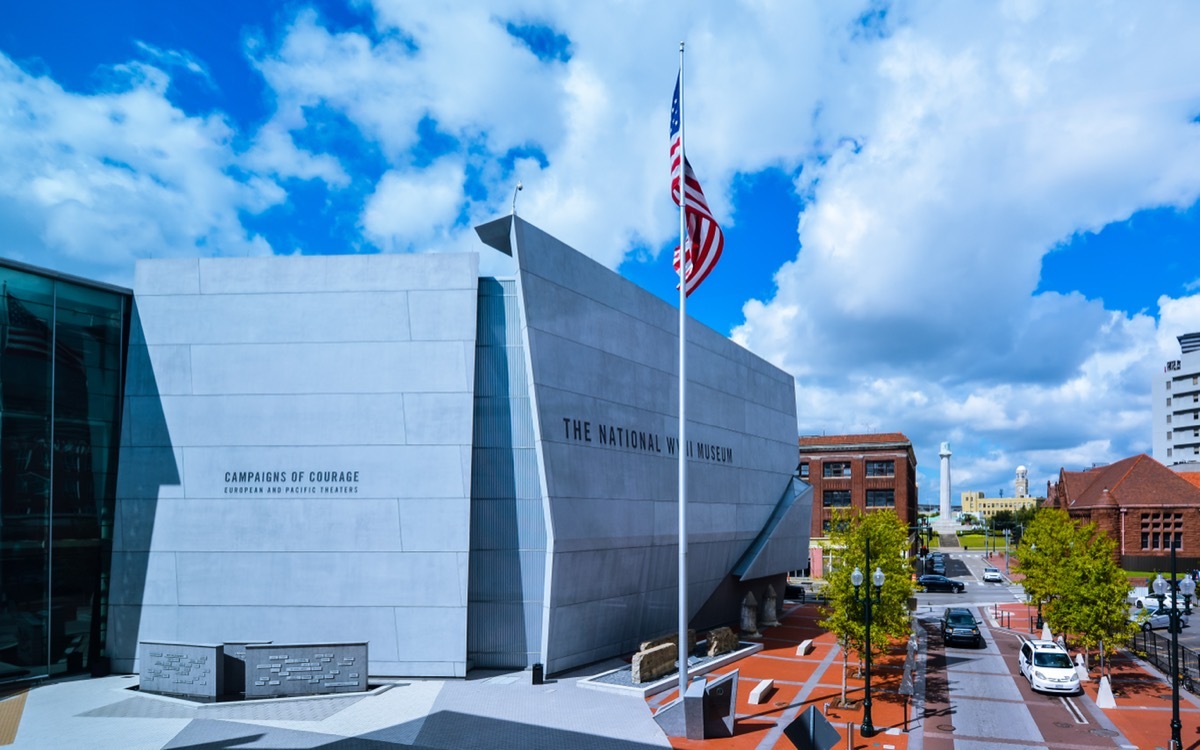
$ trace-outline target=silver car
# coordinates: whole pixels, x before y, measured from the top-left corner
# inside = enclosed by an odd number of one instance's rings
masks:
[[[1171,615],[1170,606],[1152,610],[1144,609],[1131,617],[1134,622],[1138,622],[1144,632],[1158,629],[1169,628]],[[1181,610],[1178,612],[1181,626],[1188,626],[1190,617]]]

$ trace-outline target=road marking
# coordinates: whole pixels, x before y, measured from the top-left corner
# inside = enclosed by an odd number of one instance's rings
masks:
[[[1060,696],[1060,700],[1074,719],[1076,724],[1088,724],[1089,722],[1077,705],[1075,705],[1074,701],[1066,696]]]

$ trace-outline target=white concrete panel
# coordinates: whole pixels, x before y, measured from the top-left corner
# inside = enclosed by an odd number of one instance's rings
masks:
[[[431,288],[462,288],[474,285],[478,272],[478,256],[474,253],[455,254],[438,253],[413,255],[396,254],[307,256],[202,259],[198,262],[202,291],[207,294],[261,293],[265,290],[277,293],[296,293],[330,291],[346,292],[379,290],[386,291]],[[141,295],[142,287],[135,284],[135,289]]]
[[[467,624],[466,609],[457,607],[410,607],[394,609],[396,641],[399,645],[401,660],[445,662],[465,661],[466,655]]]
[[[135,266],[134,288],[139,297],[145,294],[176,295],[197,294],[200,288],[200,259],[162,259],[160,260],[138,260]]]
[[[456,289],[421,291],[413,291],[408,294],[409,306],[409,316],[413,340],[449,340],[456,339],[474,341],[477,324],[477,306],[478,292],[476,283]]]
[[[284,294],[269,292],[254,294],[211,294],[164,297],[139,297],[139,310],[146,340],[161,345],[184,344],[278,343],[364,341],[404,341],[410,338],[408,292],[367,292]]]
[[[183,345],[172,345],[138,346],[131,344],[127,359],[128,367],[125,391],[127,395],[156,397],[163,394],[181,394],[190,393],[191,387],[190,347]]]
[[[404,393],[403,398],[403,427],[407,443],[415,445],[470,445],[472,441],[473,417],[473,400],[463,394],[427,393]]]
[[[177,553],[179,585],[179,604],[184,605],[207,606],[217,602],[228,605],[355,607],[386,606],[442,606],[465,603],[465,580],[459,582],[459,556],[451,552],[430,553],[344,552],[280,553],[186,553]]]
[[[383,393],[364,396],[358,394],[290,395],[221,395],[184,397],[168,396],[134,403],[159,410],[172,429],[170,437],[174,445],[183,447],[204,446],[276,446],[285,444],[298,446],[399,445],[405,444],[404,394]],[[461,394],[441,396],[449,406],[469,405],[469,398]],[[135,424],[153,429],[153,419],[136,419]],[[132,437],[136,445],[148,442],[139,432]],[[468,425],[466,442],[471,441]]]
[[[183,451],[164,446],[133,446],[122,446],[118,471],[117,498],[159,498],[182,497]]]
[[[295,497],[259,496],[175,500],[159,509],[154,522],[154,548],[184,552],[309,552],[313,551],[396,552],[401,551],[400,520],[395,500],[364,498],[352,496]]]
[[[469,528],[470,504],[468,499],[444,499],[418,500],[411,499],[397,501],[399,508],[399,525],[403,551],[408,552],[469,551]]]
[[[394,661],[398,658],[393,609],[386,607],[354,607],[336,608],[320,606],[302,607],[232,606],[211,605],[182,607],[183,617],[179,626],[179,641],[201,641],[208,639],[220,642],[269,641],[276,643],[345,642],[364,641],[368,642],[368,657],[373,664],[376,660]]]
[[[287,394],[419,392],[470,392],[474,374],[467,371],[462,344],[458,342],[372,342],[367,343],[223,345],[197,345],[192,349],[193,389],[196,394]]]
[[[111,604],[132,605],[142,603],[157,605],[177,605],[177,579],[174,553],[168,552],[113,552],[110,600]]]

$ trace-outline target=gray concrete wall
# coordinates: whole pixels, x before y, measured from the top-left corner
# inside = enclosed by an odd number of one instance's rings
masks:
[[[677,456],[672,445],[678,435],[678,310],[521,220],[516,221],[519,290],[529,354],[537,444],[543,467],[550,554],[543,636],[547,671],[553,672],[636,649],[639,641],[675,630],[677,602]],[[794,379],[710,329],[690,320],[688,328],[688,441],[711,448],[695,452],[689,475],[689,612],[694,615],[720,586],[770,518],[797,465]],[[781,571],[802,566],[807,554],[807,537]]]
[[[116,670],[134,671],[138,640],[192,641],[370,642],[371,674],[462,676],[465,670],[469,505],[478,256],[461,255],[297,257],[143,261],[137,266],[114,541],[109,646]]]

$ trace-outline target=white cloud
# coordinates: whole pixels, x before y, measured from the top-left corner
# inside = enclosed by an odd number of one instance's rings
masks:
[[[520,215],[613,268],[633,249],[666,248],[677,226],[667,191],[667,112],[681,38],[687,40],[688,148],[712,207],[727,227],[739,223],[731,188],[734,178],[776,166],[794,175],[804,209],[795,219],[799,255],[778,269],[773,297],[747,300],[734,338],[797,375],[801,432],[904,431],[915,440],[925,482],[936,481],[938,442],[954,442],[956,490],[993,488],[1023,462],[1035,487],[1058,472],[1149,449],[1149,376],[1177,352],[1176,334],[1200,329],[1195,271],[1186,297],[1159,300],[1159,320],[1074,293],[1037,293],[1043,257],[1059,244],[1150,207],[1193,205],[1200,194],[1200,46],[1194,43],[1200,8],[1186,1],[1145,7],[1105,2],[891,3],[664,2],[612,6],[559,0],[421,3],[379,0],[371,5],[375,29],[332,31],[315,11],[303,11],[251,41],[247,51],[265,81],[272,110],[251,132],[238,132],[222,114],[191,115],[166,99],[166,74],[146,65],[128,65],[125,89],[74,95],[3,60],[0,74],[0,224],[27,261],[49,252],[83,275],[105,276],[138,255],[264,252],[270,249],[238,220],[289,198],[277,182],[313,181],[363,197],[352,213],[364,239],[388,251],[478,249],[471,225],[508,212],[518,178]],[[542,60],[504,28],[507,23],[544,25],[569,40],[569,61]],[[142,48],[163,66],[205,77],[205,61],[150,46]]]
[[[453,225],[463,202],[464,171],[461,161],[455,158],[445,158],[425,170],[406,173],[392,171],[385,174],[379,182],[375,192],[368,200],[362,219],[365,234],[372,242],[388,251],[427,248],[430,242],[446,234]]]
[[[125,88],[89,96],[70,93],[48,78],[29,75],[0,54],[0,157],[0,216],[5,217],[5,233],[12,241],[4,252],[11,257],[124,284],[132,280],[132,258],[153,256],[236,255],[268,253],[268,245],[241,225],[238,211],[257,212],[284,199],[276,184],[256,178],[236,180],[227,172],[237,159],[230,145],[232,132],[222,117],[189,117],[166,99],[167,76],[153,67],[127,66]]]

